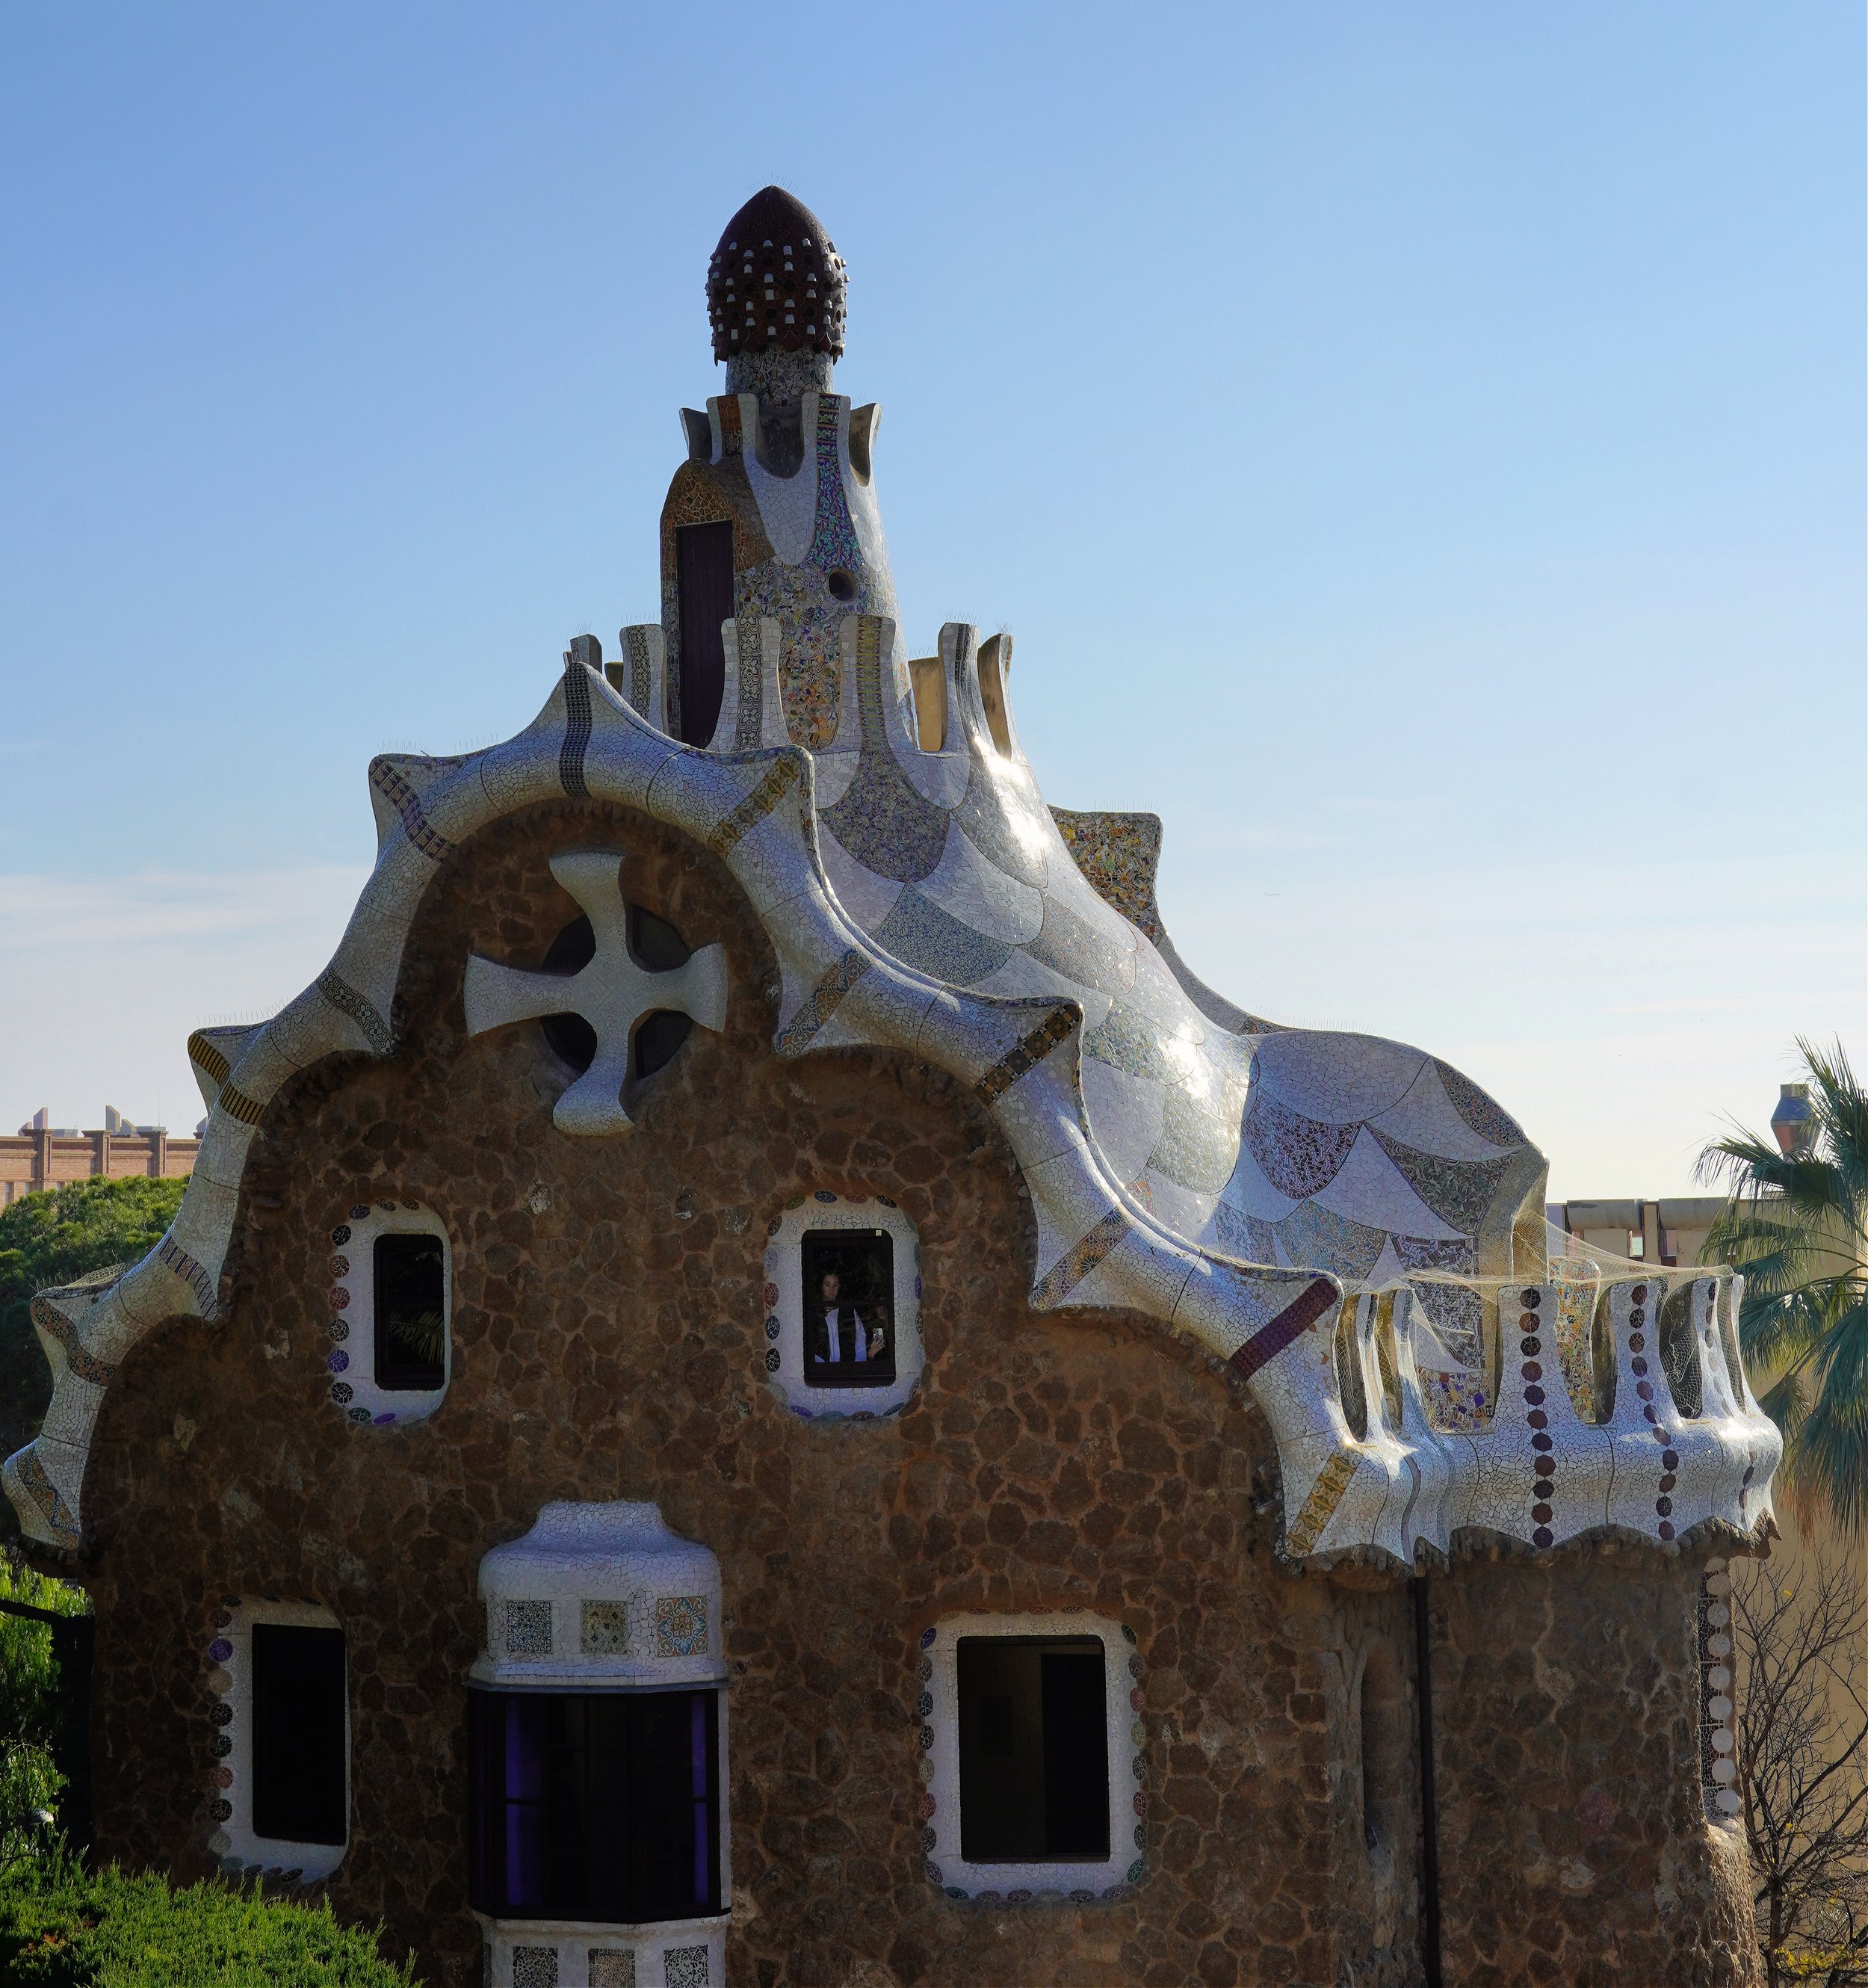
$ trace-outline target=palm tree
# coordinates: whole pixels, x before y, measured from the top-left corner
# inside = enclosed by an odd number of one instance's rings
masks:
[[[1797,1044],[1809,1071],[1811,1114],[1801,1128],[1787,1124],[1780,1142],[1740,1131],[1707,1147],[1699,1159],[1700,1178],[1724,1184],[1730,1197],[1710,1232],[1701,1260],[1728,1262],[1747,1278],[1738,1324],[1746,1364],[1772,1380],[1760,1404],[1782,1430],[1786,1449],[1778,1480],[1791,1510],[1804,1519],[1824,1510],[1846,1532],[1868,1531],[1868,1104],[1839,1043],[1826,1055],[1800,1037]]]

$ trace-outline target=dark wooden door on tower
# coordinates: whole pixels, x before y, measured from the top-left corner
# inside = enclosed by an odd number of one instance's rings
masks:
[[[723,698],[725,671],[722,624],[735,611],[732,527],[728,521],[678,526],[676,533],[679,630],[680,735],[685,743],[705,747],[711,739]]]

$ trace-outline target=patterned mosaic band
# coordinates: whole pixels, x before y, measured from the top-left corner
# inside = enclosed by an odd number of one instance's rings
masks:
[[[1267,1362],[1284,1351],[1312,1324],[1337,1302],[1337,1290],[1328,1280],[1320,1279],[1309,1285],[1299,1297],[1238,1349],[1228,1364],[1248,1382]]]
[[[402,822],[407,840],[422,854],[439,864],[454,853],[454,844],[430,826],[416,789],[387,759],[380,758],[372,762],[370,776],[371,783],[396,811]]]
[[[1027,1033],[979,1079],[974,1087],[975,1094],[982,1104],[990,1106],[1068,1039],[1076,1027],[1081,1016],[1074,1006],[1059,1006],[1040,1025]]]
[[[20,1482],[62,1541],[76,1543],[79,1536],[74,1517],[36,1455],[29,1449],[22,1452],[16,1460]]]
[[[100,1361],[86,1350],[78,1337],[75,1325],[44,1294],[34,1297],[29,1311],[33,1324],[60,1346],[68,1369],[79,1378],[99,1388],[108,1387],[115,1377],[117,1365]]]
[[[853,948],[842,955],[779,1034],[775,1045],[780,1054],[796,1054],[803,1050],[828,1022],[847,995],[876,963],[871,955]]]
[[[1117,1208],[1111,1209],[1081,1239],[1069,1249],[1035,1285],[1031,1299],[1035,1309],[1055,1308],[1117,1247],[1132,1228],[1132,1219],[1125,1210]]]
[[[1286,1548],[1292,1555],[1300,1557],[1310,1553],[1328,1525],[1356,1473],[1360,1459],[1352,1452],[1339,1452],[1329,1458],[1286,1537]]]
[[[376,1054],[386,1058],[394,1053],[396,1041],[392,1031],[372,1005],[331,969],[327,969],[316,983],[319,993],[329,1005],[356,1023]]]
[[[573,661],[566,664],[563,684],[566,715],[566,732],[559,759],[559,781],[566,795],[574,798],[588,798],[589,791],[585,777],[585,761],[592,730],[592,717],[589,674],[583,664]]]
[[[203,1320],[211,1322],[218,1314],[216,1283],[206,1269],[167,1235],[157,1246],[156,1256],[191,1289],[196,1298]]]
[[[204,1033],[197,1030],[189,1036],[186,1050],[191,1061],[208,1077],[209,1082],[217,1088],[225,1083],[231,1068],[227,1058],[211,1043]]]
[[[789,753],[772,766],[745,800],[722,818],[707,837],[707,846],[715,856],[724,858],[750,830],[769,814],[799,778],[800,761]]]
[[[239,1123],[256,1127],[263,1117],[264,1105],[228,1084],[224,1084],[215,1102],[216,1107]]]

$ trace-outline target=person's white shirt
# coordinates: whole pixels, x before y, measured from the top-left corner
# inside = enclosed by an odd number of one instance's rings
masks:
[[[824,1306],[823,1314],[826,1326],[826,1343],[829,1358],[833,1361],[850,1356],[860,1362],[868,1360],[867,1343],[868,1334],[854,1307],[833,1304]],[[856,1349],[853,1356],[843,1354],[841,1334],[846,1314]]]

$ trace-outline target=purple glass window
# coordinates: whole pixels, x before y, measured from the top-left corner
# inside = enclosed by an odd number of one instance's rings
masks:
[[[470,1766],[472,1792],[471,1903],[494,1916],[542,1916],[600,1924],[641,1924],[719,1912],[718,1694],[714,1690],[592,1694],[470,1692]]]

